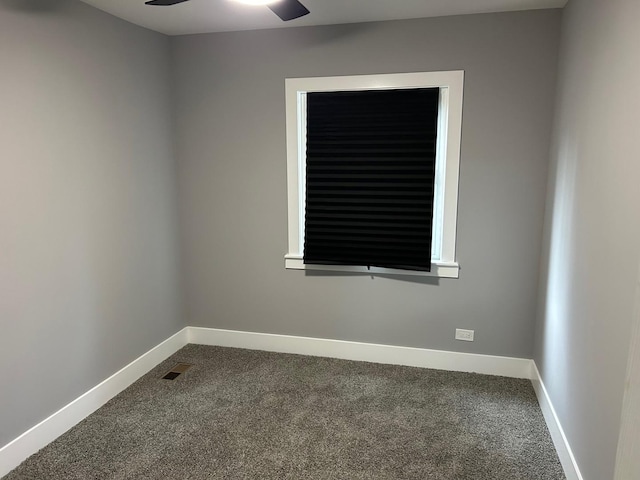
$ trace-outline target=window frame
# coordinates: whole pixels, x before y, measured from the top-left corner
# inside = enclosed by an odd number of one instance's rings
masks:
[[[290,269],[356,272],[371,274],[424,276],[458,278],[459,268],[456,258],[457,211],[464,76],[464,71],[443,71],[439,72],[425,72],[324,77],[285,78],[287,158],[288,213],[288,252],[285,256],[285,268]],[[442,220],[442,228],[433,229],[440,236],[431,242],[440,244],[440,258],[432,258],[431,272],[416,271],[377,267],[307,264],[303,264],[306,169],[306,93],[311,92],[370,90],[383,89],[426,88],[439,87],[441,91],[436,168],[444,182],[443,188],[436,189],[442,197],[434,199],[434,206],[438,204]],[[440,141],[443,137],[442,132],[446,132],[446,142]],[[444,166],[437,159],[445,158]],[[434,209],[434,224],[437,213]]]

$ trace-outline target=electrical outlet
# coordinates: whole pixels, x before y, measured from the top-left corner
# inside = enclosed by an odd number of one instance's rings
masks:
[[[474,341],[474,330],[456,329],[455,334],[455,339],[458,340],[468,341],[470,342]]]

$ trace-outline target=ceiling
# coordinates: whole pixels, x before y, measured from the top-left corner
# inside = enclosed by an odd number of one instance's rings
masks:
[[[481,13],[563,7],[568,0],[300,0],[311,12],[308,16],[284,23],[265,6],[253,6],[240,3],[233,0],[193,0],[172,6],[146,6],[143,0],[81,0],[104,11],[138,25],[169,35],[276,28],[315,25],[338,24]]]

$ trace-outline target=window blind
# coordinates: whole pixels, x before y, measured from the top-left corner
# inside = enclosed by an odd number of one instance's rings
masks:
[[[306,202],[305,221],[304,264],[362,265],[413,270],[430,271],[435,167],[439,96],[439,88],[307,93]]]

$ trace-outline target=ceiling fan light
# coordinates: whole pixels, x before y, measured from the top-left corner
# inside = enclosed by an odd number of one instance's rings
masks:
[[[276,3],[280,1],[281,0],[234,0],[237,2],[250,5],[268,5]]]

